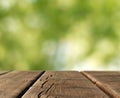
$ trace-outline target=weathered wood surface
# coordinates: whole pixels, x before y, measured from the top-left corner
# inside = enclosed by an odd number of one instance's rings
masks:
[[[17,71],[12,71],[14,72],[10,72],[7,74],[1,75],[0,78],[0,98],[17,98],[21,96],[21,94],[23,94],[26,89],[37,79],[42,72],[29,72],[21,71],[23,72]]]
[[[8,72],[6,71],[4,72],[0,72],[0,98],[120,98],[120,72],[112,72],[114,71],[108,72],[103,71],[101,72],[95,71],[89,72],[91,71],[76,72],[78,71],[12,71]]]
[[[86,77],[94,83],[105,92],[110,96],[116,98],[120,98],[120,72],[116,71],[109,72],[111,71],[107,72],[101,72],[95,71],[93,72],[82,72]]]
[[[33,85],[23,97],[24,98],[109,98],[108,96],[93,84],[82,75],[80,74],[82,73],[76,72],[47,72]]]

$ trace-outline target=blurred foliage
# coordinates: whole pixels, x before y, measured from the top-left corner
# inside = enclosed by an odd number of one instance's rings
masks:
[[[79,69],[77,70],[86,69],[95,69],[104,68],[108,69],[110,67],[116,69],[120,68],[119,62],[120,56],[120,0],[0,0],[0,70],[15,70],[13,69],[22,70],[38,70],[42,69],[46,70],[57,69],[55,70],[72,69]]]

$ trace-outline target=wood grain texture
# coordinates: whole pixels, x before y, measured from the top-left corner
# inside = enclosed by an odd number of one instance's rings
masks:
[[[81,72],[89,79],[100,88],[111,97],[114,98],[120,98],[120,72],[114,71],[110,71],[106,72],[104,71],[100,72],[96,71],[92,72],[89,71],[85,72]]]
[[[7,74],[0,76],[0,98],[20,98],[21,94],[24,93],[24,92],[35,80],[37,78],[41,75],[39,74],[42,74],[42,72],[32,72],[18,71],[12,71],[14,72],[10,72]]]
[[[78,72],[69,72],[71,71],[59,72],[60,71],[56,72],[48,71],[46,72],[36,81],[34,85],[30,88],[29,89],[22,98],[109,98],[106,94],[97,87],[90,81],[80,73]]]

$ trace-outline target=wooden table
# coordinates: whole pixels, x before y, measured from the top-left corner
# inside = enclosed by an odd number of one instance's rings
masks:
[[[74,71],[8,71],[10,72],[2,71],[4,72],[0,72],[0,98],[120,98],[120,72],[116,71],[107,71],[109,72],[104,71],[100,72],[101,71],[84,71],[80,72]]]

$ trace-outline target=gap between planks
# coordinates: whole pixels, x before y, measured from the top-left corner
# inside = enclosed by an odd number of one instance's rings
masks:
[[[7,74],[12,71],[0,71],[0,76],[3,75]]]
[[[83,71],[81,72],[79,72],[93,83],[105,93],[111,98],[120,98],[120,95],[111,88],[108,86],[99,81],[95,78],[87,73]]]
[[[22,98],[22,97],[30,88],[31,87],[32,87],[37,80],[46,72],[44,71],[42,72],[38,75],[39,76],[35,78],[37,79],[33,80],[33,82],[24,89],[17,97],[18,98]]]

